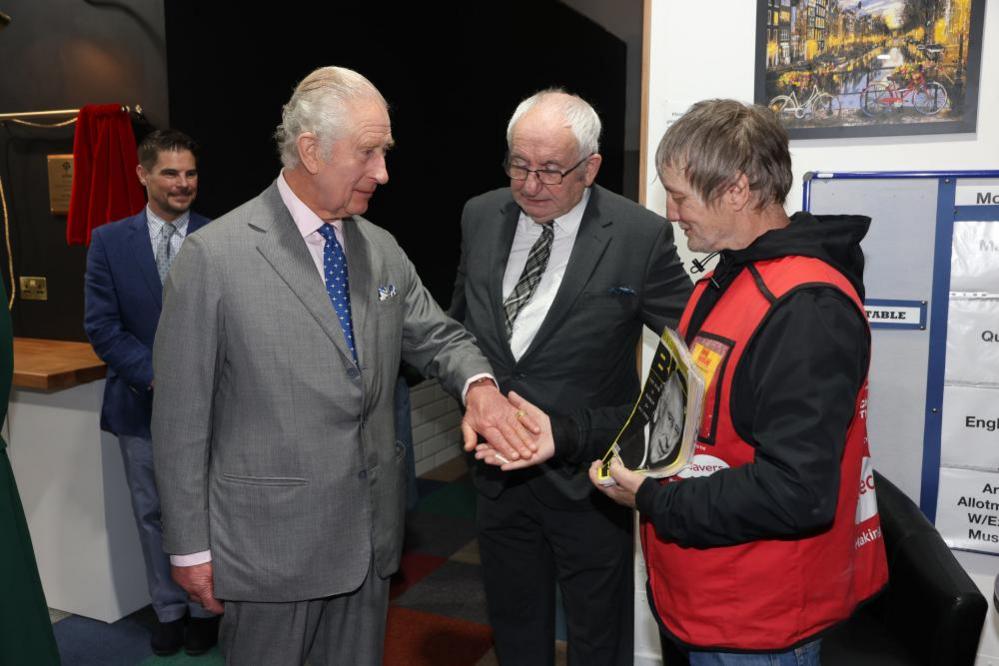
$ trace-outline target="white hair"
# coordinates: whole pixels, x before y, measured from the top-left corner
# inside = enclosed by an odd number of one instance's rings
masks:
[[[332,150],[332,144],[345,134],[351,103],[364,98],[375,99],[387,108],[385,100],[373,84],[360,74],[347,68],[328,66],[314,70],[299,83],[288,103],[283,107],[282,122],[277,128],[275,135],[282,164],[288,168],[295,168],[300,162],[297,144],[298,137],[307,131],[315,134],[319,140],[321,155],[328,160]]]
[[[522,101],[515,110],[508,124],[507,131],[508,148],[511,147],[513,131],[516,124],[527,112],[539,105],[544,105],[561,113],[577,141],[580,159],[599,152],[599,140],[601,132],[601,121],[593,107],[579,96],[570,94],[558,87],[541,91]]]

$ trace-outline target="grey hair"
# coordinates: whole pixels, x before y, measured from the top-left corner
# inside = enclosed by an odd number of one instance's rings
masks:
[[[385,100],[371,82],[355,71],[341,67],[328,66],[315,69],[299,83],[288,103],[283,107],[282,122],[277,128],[275,136],[280,157],[284,166],[290,169],[296,167],[300,162],[297,145],[298,136],[309,131],[318,137],[323,158],[328,159],[332,149],[332,144],[345,133],[348,114],[351,103],[364,98],[375,99],[387,108]]]
[[[599,140],[601,132],[601,121],[593,107],[579,96],[571,94],[560,88],[551,88],[539,92],[524,100],[517,106],[508,124],[507,131],[508,149],[512,141],[513,130],[516,124],[526,113],[540,104],[547,105],[562,114],[576,139],[579,149],[579,159],[599,152]]]
[[[771,203],[783,205],[793,180],[787,133],[775,115],[766,107],[742,103],[732,99],[714,99],[697,102],[680,118],[668,128],[660,142],[655,157],[656,168],[661,179],[666,167],[682,170],[686,180],[705,203],[711,204],[744,173],[747,177],[751,191],[756,198],[755,207],[760,209]]]

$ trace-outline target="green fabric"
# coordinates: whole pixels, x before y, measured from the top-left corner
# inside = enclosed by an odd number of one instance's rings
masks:
[[[0,426],[5,422],[13,375],[13,339],[10,313],[6,307],[2,307],[2,314],[0,314]],[[0,281],[0,298],[4,304],[8,303],[2,280]],[[6,448],[6,443],[0,435],[0,452]]]
[[[2,438],[0,438],[0,664],[42,666],[61,663],[52,629],[32,547],[31,540],[10,462]],[[5,420],[13,373],[13,342],[10,315],[5,306],[0,314],[0,424]],[[0,299],[6,304],[6,295],[0,281]]]

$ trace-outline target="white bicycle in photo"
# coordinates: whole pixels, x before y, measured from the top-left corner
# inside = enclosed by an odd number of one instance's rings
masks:
[[[828,120],[839,116],[841,109],[840,101],[837,96],[820,91],[816,84],[805,101],[801,103],[793,89],[788,95],[778,95],[772,98],[767,106],[784,122],[794,119],[800,120],[809,117],[821,120]]]

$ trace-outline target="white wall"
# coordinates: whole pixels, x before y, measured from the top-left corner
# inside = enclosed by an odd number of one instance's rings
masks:
[[[460,424],[462,413],[458,402],[444,391],[436,380],[427,380],[411,388],[412,424],[416,471],[418,476],[437,467],[462,454]]]
[[[652,156],[670,118],[701,98],[726,97],[752,102],[754,87],[756,2],[748,0],[716,0],[710,3],[695,3],[688,0],[651,0],[648,131],[646,183],[649,187],[646,206],[661,214],[665,213],[665,195],[656,178]],[[958,170],[999,168],[999,8],[987,2],[980,79],[978,126],[977,133],[918,137],[801,140],[792,142],[793,171],[796,179],[788,200],[789,212],[801,207],[801,174],[810,171]],[[999,557],[958,553],[958,558],[991,603],[993,579],[999,569]],[[999,664],[999,619],[991,605],[979,650],[978,665]],[[655,630],[646,611],[636,630],[636,663],[648,663],[659,650],[654,643]],[[681,235],[677,242],[682,257],[688,264],[691,256]]]
[[[711,97],[728,97],[752,102],[754,87],[756,3],[749,0],[716,0],[710,3],[696,3],[683,0],[649,0],[652,4],[647,153],[650,157],[645,175],[649,193],[646,206],[662,214],[665,210],[665,195],[656,178],[652,156],[672,113],[682,113],[691,103]],[[979,96],[978,129],[977,133],[915,137],[798,140],[791,143],[795,182],[787,200],[789,212],[801,207],[801,175],[808,171],[826,171],[999,169],[999,8],[986,2],[985,22]],[[678,244],[685,261],[688,256],[681,236]]]

